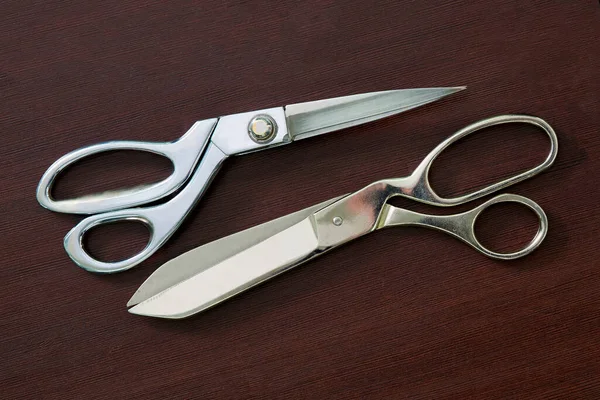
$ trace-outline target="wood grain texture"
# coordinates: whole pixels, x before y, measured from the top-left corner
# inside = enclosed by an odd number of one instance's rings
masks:
[[[5,399],[600,399],[600,252],[598,248],[600,156],[600,4],[595,0],[286,1],[142,1],[4,0],[0,8],[0,129],[2,141],[0,200],[0,283],[0,389]],[[532,255],[512,263],[490,260],[445,234],[421,229],[391,229],[369,235],[189,320],[170,321],[130,316],[124,304],[144,279],[164,262],[196,246],[361,187],[375,180],[405,175],[443,138],[477,119],[505,113],[526,113],[543,117],[556,129],[560,143],[558,161],[548,172],[509,190],[536,200],[549,215],[550,231],[545,243]],[[63,251],[62,237],[81,218],[44,211],[35,200],[35,186],[46,168],[59,156],[81,146],[113,139],[162,141],[178,138],[195,120],[304,101],[389,88],[467,85],[469,90],[446,100],[369,125],[275,149],[228,160],[212,187],[179,231],[157,254],[135,270],[111,276],[95,276],[76,267]],[[548,145],[534,129],[504,126],[476,136],[438,160],[433,179],[446,194],[494,179],[543,158]],[[169,164],[146,155],[113,154],[87,161],[63,177],[56,192],[63,197],[155,179],[168,174]],[[518,207],[492,209],[480,228],[485,241],[502,250],[514,247],[535,229],[535,221]],[[93,232],[89,245],[101,258],[112,259],[131,254],[145,244],[144,228],[120,225]],[[400,200],[393,204],[440,213],[447,213]]]

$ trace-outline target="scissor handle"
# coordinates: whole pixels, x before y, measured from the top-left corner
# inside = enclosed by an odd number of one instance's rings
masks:
[[[552,127],[545,121],[538,117],[526,115],[501,115],[482,120],[467,126],[449,137],[432,150],[409,177],[387,180],[386,181],[397,188],[398,192],[393,194],[412,198],[425,203],[440,206],[450,206],[465,203],[487,195],[532,177],[551,166],[556,158],[558,150],[558,139]],[[485,128],[506,123],[527,123],[541,128],[550,138],[550,152],[544,161],[535,167],[496,183],[458,197],[444,198],[438,195],[431,186],[429,180],[429,171],[436,158],[450,145],[469,135]]]
[[[539,205],[529,198],[513,194],[501,194],[473,209],[463,213],[451,215],[426,215],[399,208],[386,204],[384,208],[385,216],[383,227],[408,225],[430,227],[448,233],[470,245],[485,255],[492,258],[506,260],[516,259],[529,254],[537,248],[543,242],[548,230],[548,223],[547,216]],[[510,253],[501,253],[490,250],[481,244],[476,237],[475,228],[476,221],[483,211],[496,203],[513,202],[529,207],[536,215],[539,221],[538,231],[529,243],[520,250]]]
[[[137,265],[147,259],[171,237],[203,194],[218,171],[223,162],[228,156],[210,141],[198,166],[186,186],[175,196],[167,202],[153,207],[124,209],[89,216],[76,225],[65,237],[64,246],[67,253],[76,264],[87,271],[99,273],[114,273],[127,270]],[[139,253],[125,260],[114,262],[103,262],[92,257],[86,250],[83,244],[86,232],[99,225],[111,223],[119,221],[136,221],[144,223],[150,231],[150,239],[145,248]]]
[[[173,142],[113,141],[96,144],[81,148],[64,155],[51,165],[41,178],[37,188],[37,200],[43,207],[56,212],[80,214],[92,214],[131,207],[153,202],[178,190],[190,176],[208,141],[218,119],[215,118],[196,122],[181,138]],[[168,158],[173,166],[173,171],[170,176],[159,182],[141,187],[95,194],[74,199],[58,200],[52,198],[51,191],[56,178],[67,167],[89,156],[99,153],[117,150],[124,150],[145,151],[157,154]]]

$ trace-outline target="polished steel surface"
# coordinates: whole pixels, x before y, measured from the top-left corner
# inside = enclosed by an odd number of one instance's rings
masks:
[[[156,295],[172,286],[205,270],[242,251],[247,249],[311,216],[316,211],[338,200],[339,197],[302,210],[253,227],[206,244],[184,253],[168,261],[151,274],[130,299],[126,306],[133,306]]]
[[[278,128],[276,122],[269,115],[259,114],[253,118],[250,122],[248,126],[248,132],[252,140],[258,143],[267,143],[274,138]]]
[[[167,202],[154,206],[125,209],[89,216],[76,225],[65,237],[64,246],[71,259],[80,267],[91,272],[102,273],[112,273],[127,270],[139,264],[155,252],[177,229],[202,195],[217,172],[227,156],[217,147],[213,143],[209,143],[207,150],[190,180],[178,194]],[[114,262],[104,262],[93,258],[86,250],[83,244],[83,237],[88,230],[98,225],[125,220],[132,220],[142,222],[150,229],[150,240],[144,249],[139,253],[127,259]]]
[[[388,179],[375,182],[349,196],[338,201],[316,213],[317,228],[321,247],[325,248],[338,245],[363,235],[377,228],[380,221],[382,210],[389,198],[396,196],[401,196],[432,205],[445,207],[465,203],[495,192],[534,176],[549,167],[556,158],[558,150],[558,140],[555,132],[547,122],[537,117],[525,115],[502,115],[479,121],[464,128],[452,135],[442,142],[428,154],[411,175],[403,178]],[[550,140],[550,149],[547,157],[542,163],[530,169],[475,191],[453,198],[443,198],[436,194],[429,182],[429,172],[434,161],[441,153],[445,149],[462,138],[488,127],[508,123],[524,123],[534,125],[547,134]],[[332,223],[334,218],[340,218],[344,221],[339,227]]]
[[[414,172],[407,178],[383,180],[375,182],[356,192],[342,197],[322,207],[294,226],[275,233],[267,237],[261,236],[260,243],[246,247],[249,243],[245,243],[242,251],[235,251],[237,238],[233,235],[221,240],[222,248],[212,247],[217,252],[224,252],[223,256],[215,255],[211,256],[224,261],[213,263],[193,259],[203,253],[189,253],[181,263],[201,265],[195,272],[181,280],[168,278],[170,283],[161,285],[161,291],[141,302],[129,311],[135,314],[167,318],[182,318],[199,312],[299,264],[363,235],[378,229],[395,226],[423,226],[446,232],[468,244],[486,256],[504,260],[519,258],[529,254],[541,244],[547,234],[548,224],[547,216],[538,204],[528,198],[512,194],[501,194],[466,212],[443,216],[422,214],[391,206],[387,202],[392,196],[403,196],[434,205],[443,206],[462,204],[499,190],[535,175],[551,166],[557,156],[558,142],[555,132],[546,122],[536,117],[520,115],[506,115],[487,119],[468,126],[446,139],[429,154]],[[428,177],[430,166],[443,149],[469,134],[489,126],[513,122],[532,124],[542,129],[549,137],[551,142],[549,155],[543,163],[529,170],[484,188],[456,198],[446,199],[437,196],[429,184]],[[484,247],[476,238],[475,223],[479,215],[492,205],[503,202],[514,202],[530,208],[539,219],[538,231],[530,243],[520,250],[510,253],[495,252]]]
[[[225,153],[229,155],[239,155],[262,150],[290,143],[284,107],[266,109],[236,114],[220,117],[214,132],[211,137],[211,141],[221,149]],[[265,142],[255,141],[248,133],[248,125],[259,115],[265,116],[273,120],[277,126],[274,136]]]
[[[91,272],[110,273],[124,271],[137,265],[149,257],[168,240],[201,197],[225,159],[230,156],[244,154],[290,143],[294,140],[333,131],[383,118],[442,98],[463,88],[410,89],[362,94],[235,114],[196,122],[188,132],[177,141],[168,143],[157,143],[126,141],[108,142],[76,150],[60,158],[42,176],[37,189],[37,197],[40,204],[53,211],[86,214],[95,214],[83,220],[66,235],[64,245],[66,252],[77,265]],[[59,173],[72,164],[90,155],[111,150],[136,150],[152,152],[170,158],[175,170],[167,179],[154,184],[91,195],[76,199],[56,200],[51,197],[52,186]],[[151,234],[150,241],[143,251],[128,259],[115,262],[102,262],[91,257],[83,247],[83,237],[93,226],[122,220],[132,220],[141,221],[149,227]],[[178,191],[177,195],[171,200],[158,206],[130,208],[159,200]],[[294,124],[293,128],[288,128],[288,121]]]
[[[196,122],[181,138],[173,142],[113,141],[87,146],[66,154],[53,163],[43,175],[37,187],[37,200],[44,207],[52,211],[64,213],[87,214],[92,214],[116,210],[152,202],[171,194],[180,188],[192,174],[194,168],[207,144],[218,119],[214,118]],[[114,150],[123,150],[146,151],[166,157],[170,160],[174,168],[172,174],[164,180],[150,185],[139,187],[88,195],[74,199],[57,200],[52,197],[51,191],[54,183],[59,174],[73,164],[87,157],[100,153]]]
[[[157,295],[129,309],[131,313],[143,315],[151,314],[158,317],[171,318],[183,318],[206,309],[249,288],[274,276],[301,262],[305,261],[318,251],[318,239],[314,230],[313,215],[236,254],[162,291]]]
[[[285,107],[288,126],[293,140],[298,140],[354,126],[379,119],[412,109],[432,102],[449,95],[465,89],[465,86],[459,87],[423,88],[375,92],[289,105]]]
[[[546,215],[540,206],[529,198],[513,194],[500,194],[477,207],[463,213],[451,215],[427,215],[399,208],[386,204],[383,209],[377,229],[399,226],[421,226],[436,229],[452,235],[470,245],[480,252],[489,257],[498,259],[507,260],[519,258],[531,253],[543,242],[548,230],[548,221]],[[478,217],[490,206],[503,202],[514,202],[530,208],[536,215],[539,221],[538,230],[528,245],[515,252],[509,253],[501,253],[490,250],[479,242],[476,236],[475,224]]]

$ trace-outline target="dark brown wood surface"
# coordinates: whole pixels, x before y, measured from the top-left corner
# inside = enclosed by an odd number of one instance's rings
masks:
[[[3,399],[533,399],[600,399],[600,284],[598,186],[600,175],[600,6],[597,0],[321,1],[50,1],[4,0],[0,7],[0,129],[2,141],[0,200],[0,391]],[[559,155],[552,169],[507,191],[534,198],[548,214],[550,231],[543,245],[532,255],[511,263],[491,260],[443,233],[413,228],[391,229],[366,236],[191,319],[172,321],[129,315],[124,304],[148,275],[166,261],[194,247],[366,185],[374,180],[406,175],[440,141],[463,126],[483,118],[506,113],[528,113],[547,119],[559,136]],[[48,212],[35,201],[35,187],[46,168],[62,154],[82,146],[113,139],[160,141],[176,139],[198,119],[348,94],[387,89],[467,85],[468,90],[437,103],[378,122],[267,151],[229,159],[204,198],[177,233],[160,251],[133,271],[102,277],[78,269],[64,253],[62,238],[81,217]],[[487,130],[451,149],[436,163],[432,178],[438,191],[446,194],[494,180],[544,159],[548,141],[534,128],[509,126]],[[159,179],[169,173],[169,163],[144,154],[109,154],[82,163],[66,173],[55,191],[62,198]],[[536,229],[535,219],[518,207],[492,208],[478,226],[481,238],[495,249],[508,250],[526,242]],[[123,224],[92,231],[88,244],[93,253],[109,261],[141,250],[147,237],[143,226]],[[450,212],[399,200],[393,204],[441,214]]]

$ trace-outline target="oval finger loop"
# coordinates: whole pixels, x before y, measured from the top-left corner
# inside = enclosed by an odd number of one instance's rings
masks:
[[[91,214],[128,208],[152,202],[171,194],[180,188],[192,174],[194,167],[199,160],[217,122],[218,118],[214,118],[195,122],[189,130],[181,137],[173,142],[114,141],[96,144],[79,149],[65,155],[58,160],[44,173],[37,187],[37,199],[42,206],[53,211],[66,213],[85,214]],[[140,187],[97,194],[69,200],[56,200],[52,198],[52,187],[55,180],[61,171],[78,161],[93,154],[115,150],[130,150],[151,152],[168,158],[173,166],[173,173],[164,180],[153,184]]]
[[[158,143],[123,141],[114,141],[88,146],[66,154],[51,165],[41,178],[37,188],[37,200],[43,207],[56,212],[79,214],[90,214],[125,208],[142,204],[156,200],[176,190],[186,179],[190,171],[183,171],[174,158],[168,143]],[[173,173],[165,179],[156,183],[139,187],[94,194],[73,199],[57,200],[52,197],[53,186],[58,176],[67,168],[89,156],[101,153],[121,150],[144,151],[160,155],[169,159],[174,168]]]
[[[508,260],[519,258],[529,254],[537,248],[543,242],[548,230],[548,220],[546,215],[541,207],[531,199],[521,196],[513,194],[503,194],[493,198],[480,206],[465,214],[469,219],[470,231],[469,237],[465,239],[468,243],[487,256],[495,259]],[[534,212],[538,219],[538,229],[536,233],[529,243],[524,247],[517,251],[508,253],[503,253],[492,251],[480,243],[475,232],[475,223],[478,217],[488,208],[493,205],[507,202],[512,202],[524,205]]]
[[[464,128],[449,137],[432,150],[414,172],[414,178],[417,182],[415,191],[429,203],[442,206],[448,206],[460,204],[471,201],[507,187],[534,176],[552,165],[557,156],[558,148],[558,140],[556,134],[551,126],[541,118],[527,115],[510,114],[492,117],[479,121]],[[431,186],[429,180],[429,171],[434,161],[446,148],[471,134],[489,127],[509,123],[524,123],[533,125],[543,130],[550,139],[550,151],[542,163],[534,167],[505,179],[482,188],[460,196],[449,198],[445,198],[438,195]]]
[[[114,273],[124,271],[134,267],[142,262],[152,255],[158,248],[160,244],[160,235],[156,231],[151,219],[142,212],[135,212],[135,210],[122,210],[109,213],[96,215],[86,218],[73,228],[64,238],[64,246],[67,253],[72,260],[80,267],[90,272],[105,274]],[[106,262],[98,260],[90,255],[86,250],[84,244],[84,237],[89,230],[100,225],[113,223],[121,221],[133,221],[140,222],[147,226],[150,233],[149,241],[143,250],[135,255],[124,260],[113,262]]]

